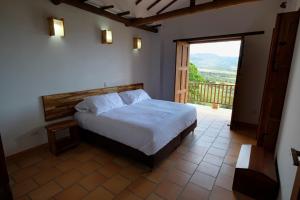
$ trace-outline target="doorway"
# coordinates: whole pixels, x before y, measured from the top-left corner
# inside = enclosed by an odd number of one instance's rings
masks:
[[[212,40],[194,41],[193,42],[181,41],[177,41],[176,60],[175,102],[194,104],[203,109],[211,108],[215,110],[213,112],[227,113],[230,122],[234,113],[236,102],[234,101],[237,90],[237,79],[242,58],[242,53],[244,38],[242,37],[236,37],[234,38],[220,38]]]

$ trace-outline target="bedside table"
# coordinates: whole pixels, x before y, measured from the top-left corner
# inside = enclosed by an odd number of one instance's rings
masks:
[[[50,150],[53,154],[57,155],[62,152],[71,148],[75,147],[80,144],[80,139],[78,123],[74,120],[66,120],[64,121],[63,121],[46,126],[48,137],[48,142]],[[68,135],[69,136],[60,137],[64,135]]]

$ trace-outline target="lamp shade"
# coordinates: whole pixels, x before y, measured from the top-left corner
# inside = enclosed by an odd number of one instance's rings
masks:
[[[50,17],[48,18],[49,22],[49,34],[50,36],[54,36],[63,37],[65,35],[64,24],[64,19],[57,19],[53,17]]]
[[[113,43],[112,32],[113,31],[107,30],[102,30],[102,43],[105,44],[111,44]]]
[[[138,37],[134,37],[133,40],[133,48],[136,49],[141,49],[142,47],[142,39]]]

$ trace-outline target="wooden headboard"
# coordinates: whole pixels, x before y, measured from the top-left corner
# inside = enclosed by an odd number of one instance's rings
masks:
[[[85,98],[89,96],[92,96],[104,94],[116,92],[121,92],[131,90],[139,89],[143,89],[143,83],[138,83],[136,84],[132,84],[128,85],[111,87],[95,89],[75,92],[67,93],[56,94],[52,95],[42,96],[44,111],[45,121],[49,121],[62,118],[69,116],[71,116],[76,112],[74,107],[81,101]]]

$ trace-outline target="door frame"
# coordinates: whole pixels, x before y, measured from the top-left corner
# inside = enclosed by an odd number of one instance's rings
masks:
[[[278,138],[279,131],[282,115],[285,99],[286,101],[286,96],[292,62],[293,55],[296,43],[297,36],[297,32],[299,27],[300,10],[295,11],[284,13],[280,13],[277,15],[275,27],[273,28],[273,32],[269,55],[266,75],[265,79],[263,95],[260,109],[260,113],[257,132],[256,136],[257,138],[257,145],[264,148],[269,151],[273,153],[276,151],[276,145]],[[272,106],[273,96],[275,92],[271,89],[272,84],[272,80],[276,80],[276,73],[280,68],[282,69],[287,68],[286,72],[286,77],[280,77],[280,79],[287,78],[285,83],[281,83],[283,99],[279,100],[284,103],[275,105],[281,110],[277,112],[277,116],[273,117],[270,114],[270,110],[272,110]],[[278,59],[281,52],[280,48],[286,47],[288,46],[289,55],[284,57],[288,59],[287,63],[284,63],[283,67],[279,67],[279,65],[282,65],[282,60]],[[288,23],[291,27],[285,27]],[[292,26],[295,29],[291,29]],[[289,34],[288,36],[284,34]]]
[[[238,64],[237,69],[235,88],[233,100],[232,112],[231,117],[230,128],[233,129],[237,127],[238,122],[233,119],[236,115],[237,98],[236,98],[238,93],[239,93],[240,84],[241,68],[242,67],[244,51],[245,37],[244,35],[232,34],[231,35],[227,35],[207,37],[197,38],[182,40],[175,40],[176,44],[176,48],[177,49],[177,42],[185,42],[189,43],[189,45],[193,44],[206,43],[218,42],[231,41],[241,41],[240,52]],[[176,76],[177,54],[177,50],[176,50],[175,57],[175,68],[174,84],[173,86],[175,92],[176,89]],[[253,32],[256,34],[261,34],[265,33],[261,31],[259,32]],[[174,92],[174,101],[175,101],[176,92],[175,94]]]

